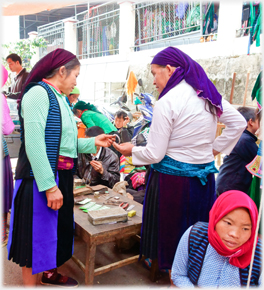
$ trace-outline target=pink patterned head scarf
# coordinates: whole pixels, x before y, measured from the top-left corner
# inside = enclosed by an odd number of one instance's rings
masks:
[[[3,87],[6,82],[8,78],[8,72],[5,67],[1,64],[2,70],[1,74],[2,73],[1,83],[1,87]]]

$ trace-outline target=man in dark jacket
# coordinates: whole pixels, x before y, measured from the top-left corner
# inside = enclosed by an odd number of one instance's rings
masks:
[[[82,153],[78,154],[77,176],[80,178],[85,180],[87,184],[90,184],[91,186],[100,184],[112,188],[114,184],[120,181],[119,160],[117,156],[113,151],[108,148],[102,147],[97,146],[97,151],[93,154],[88,154]],[[103,129],[97,126],[93,126],[86,129],[85,134],[86,137],[95,137],[99,135],[104,133]]]
[[[25,71],[27,70],[26,69],[22,67],[22,62],[21,58],[17,54],[13,53],[6,57],[6,60],[8,64],[11,71],[16,73],[16,75],[11,85],[8,89],[8,92],[4,92],[4,93],[8,98],[17,100],[19,97],[20,93],[29,73]]]
[[[241,136],[239,140],[229,155],[225,156],[223,160],[223,163],[220,168],[216,181],[216,189],[217,195],[219,195],[226,191],[231,190],[239,190],[247,193],[251,184],[252,180],[252,175],[245,166],[253,160],[257,153],[258,147],[256,143],[257,139],[255,133],[259,127],[260,118],[260,114],[256,114],[256,109],[247,107],[239,107],[238,110],[243,116],[247,122],[247,127]]]

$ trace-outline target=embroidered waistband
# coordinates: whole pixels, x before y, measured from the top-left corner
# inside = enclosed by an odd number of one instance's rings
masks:
[[[152,163],[151,167],[159,172],[171,175],[179,176],[192,177],[198,177],[203,185],[205,185],[207,181],[207,178],[208,174],[213,173],[218,173],[218,171],[214,164],[214,161],[210,162],[211,163],[199,164],[194,164],[186,163],[178,161],[175,160],[166,155],[159,163],[153,164]]]
[[[73,168],[74,164],[73,158],[63,156],[59,155],[58,164],[58,170],[69,170]]]

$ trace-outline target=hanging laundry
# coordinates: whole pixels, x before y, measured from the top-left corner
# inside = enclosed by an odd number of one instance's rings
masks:
[[[116,34],[117,30],[115,22],[113,21],[111,25],[111,38],[117,37],[116,36]]]
[[[188,3],[180,2],[176,8],[176,16],[180,19],[184,18],[189,5]]]
[[[186,27],[189,29],[186,29],[186,32],[189,32],[199,30],[200,28],[199,26],[193,27],[192,26],[198,25],[200,22],[200,4],[198,4],[194,7],[189,11],[188,11],[186,19]],[[208,24],[209,26],[209,23]]]
[[[251,25],[250,34],[248,45],[248,51],[247,53],[249,56],[250,52],[250,46],[254,43],[252,42],[256,41],[256,47],[259,47],[260,45],[260,39],[261,27],[262,21],[261,23],[262,14],[261,16],[262,9],[261,2],[259,5],[259,9],[257,9],[258,7],[253,6],[253,5],[250,1],[250,24],[248,25]]]
[[[211,32],[211,28],[212,30],[214,26],[214,3],[211,3],[211,4],[208,11],[207,10],[207,14],[205,16],[205,24],[203,28],[203,35],[208,34],[212,33]]]
[[[256,98],[257,104],[260,111],[262,108],[262,71],[261,71],[258,76],[252,91],[251,95],[252,101]]]

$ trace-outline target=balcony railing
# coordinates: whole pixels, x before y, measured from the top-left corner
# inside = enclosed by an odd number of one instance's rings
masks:
[[[43,37],[47,42],[47,47],[45,48],[40,48],[40,57],[44,56],[48,53],[58,48],[64,48],[64,23],[61,19],[60,21],[55,22],[41,26],[38,27],[37,32],[38,30],[38,35],[39,37]]]
[[[136,28],[135,50],[146,47],[149,47],[150,42],[155,43],[166,42],[167,38],[169,42],[173,39],[181,38],[181,36],[191,33],[196,32],[200,35],[201,12],[200,6],[200,2],[180,2],[155,2],[139,3],[135,4]]]
[[[77,23],[76,23],[78,39],[77,54],[79,59],[91,58],[117,54],[119,53],[119,20],[120,14],[119,5],[114,2],[108,2],[108,3],[100,5],[93,7],[87,11],[76,15]]]

